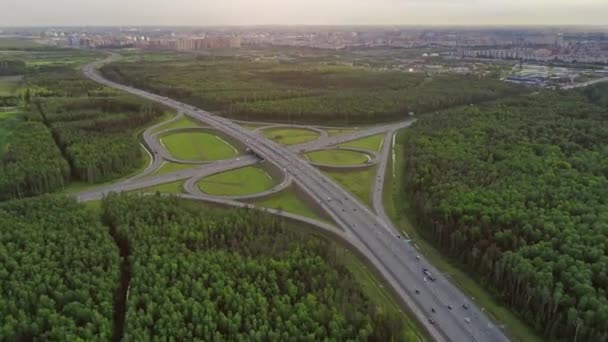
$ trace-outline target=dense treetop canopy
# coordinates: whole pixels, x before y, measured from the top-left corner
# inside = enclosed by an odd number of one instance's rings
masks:
[[[227,116],[252,120],[260,119],[279,121],[330,122],[351,123],[403,119],[411,112],[424,112],[482,101],[520,92],[522,89],[486,76],[468,75],[434,75],[389,71],[346,65],[331,65],[306,59],[296,62],[258,61],[232,57],[199,57],[190,59],[119,62],[102,67],[102,72],[110,79],[178,99],[209,110],[218,110]]]
[[[48,196],[0,203],[0,340],[48,340],[52,341],[129,339],[134,340],[167,339],[178,337],[189,340],[239,340],[278,341],[298,339],[313,340],[378,340],[403,339],[403,322],[378,309],[364,293],[337,255],[336,246],[328,241],[285,227],[283,222],[260,211],[203,209],[197,204],[159,196],[113,195],[105,199],[99,212],[86,209],[71,198]]]
[[[45,196],[26,200],[11,201],[0,204],[0,340],[7,341],[14,340],[63,341],[88,340],[109,340],[112,333],[113,297],[119,275],[119,255],[115,243],[96,217],[73,200],[62,197]]]
[[[126,311],[126,335],[135,340],[181,336],[187,339],[216,340],[214,339],[273,341],[296,339],[321,340],[328,338],[339,340],[396,337],[402,333],[402,326],[376,310],[345,268],[336,261],[332,245],[317,238],[286,230],[278,220],[256,211],[235,211],[219,215],[196,208],[188,209],[175,200],[149,196],[143,198],[113,197],[104,201],[104,219],[128,246],[131,275],[129,299]]]
[[[420,120],[413,129],[403,134],[407,161],[405,173],[407,188],[419,219],[430,227],[440,245],[485,277],[508,303],[547,337],[560,337],[570,339],[577,335],[579,340],[600,340],[608,335],[608,141],[608,87],[604,85],[582,91],[556,92],[543,91],[529,96],[505,100],[489,105],[457,109],[431,115]]]

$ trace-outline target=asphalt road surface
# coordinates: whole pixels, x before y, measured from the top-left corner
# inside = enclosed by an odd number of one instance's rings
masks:
[[[85,75],[94,81],[170,107],[206,124],[244,143],[258,156],[274,164],[292,177],[297,184],[329,214],[343,231],[348,242],[359,250],[378,271],[402,301],[406,304],[432,337],[438,341],[507,341],[506,336],[463,293],[454,286],[422,256],[418,256],[416,248],[402,239],[398,238],[398,234],[393,227],[375,214],[358,200],[300,157],[297,153],[266,138],[257,133],[247,130],[227,119],[219,117],[184,103],[106,80],[96,70],[97,62],[84,68]],[[124,191],[119,188],[112,191]],[[237,162],[248,162],[241,159]],[[181,178],[183,175],[172,175]],[[185,169],[182,173],[190,172]]]

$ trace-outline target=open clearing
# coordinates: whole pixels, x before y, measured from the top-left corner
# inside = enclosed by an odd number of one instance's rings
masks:
[[[382,146],[382,143],[384,139],[384,134],[378,134],[380,135],[375,135],[360,139],[351,141],[340,145],[342,147],[349,147],[366,149],[374,151],[379,151]]]
[[[330,150],[322,150],[310,152],[304,155],[312,162],[322,164],[339,166],[358,165],[366,163],[370,159],[369,156],[363,153],[353,151],[336,149]]]
[[[264,135],[269,138],[281,144],[286,145],[291,145],[303,143],[315,140],[319,138],[319,134],[317,132],[305,129],[293,128],[272,128],[263,130]]]
[[[195,167],[195,165],[187,164],[181,164],[169,162],[164,162],[156,171],[151,174],[154,175],[160,175],[177,171],[190,168]]]
[[[374,166],[367,169],[359,171],[322,171],[327,175],[340,184],[345,189],[355,195],[365,204],[371,207],[371,188],[374,178],[376,169]]]
[[[256,205],[262,207],[275,209],[311,218],[316,219],[321,219],[302,199],[301,201],[296,192],[291,189],[287,189],[269,198],[252,202]]]
[[[239,153],[232,145],[215,135],[207,132],[196,132],[182,132],[169,134],[162,137],[161,141],[171,154],[176,158],[184,160],[207,161],[212,161],[226,159],[236,157]]]
[[[345,129],[337,128],[333,129],[332,127],[332,129],[328,129],[326,130],[329,136],[335,136],[345,134],[352,133],[356,131],[356,129],[344,128]]]
[[[205,193],[212,195],[223,196],[236,196],[253,194],[271,189],[275,183],[271,177],[263,170],[257,167],[250,166],[213,175],[202,179],[198,184],[199,189]]]

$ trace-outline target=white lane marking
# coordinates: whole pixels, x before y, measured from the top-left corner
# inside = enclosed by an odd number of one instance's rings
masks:
[[[392,143],[392,174],[394,179],[396,176],[396,167],[395,163],[396,159],[395,146],[397,132],[393,134]]]
[[[384,146],[385,141],[384,137],[381,142],[380,147],[379,146],[378,151],[381,151]]]
[[[216,135],[215,136],[215,137],[224,143],[232,148],[235,153],[235,154],[239,154],[237,149],[231,144],[227,142],[227,141]]]
[[[164,143],[163,138],[160,138],[159,141],[162,147],[168,152],[168,150],[165,144]]]
[[[154,162],[154,158],[152,154],[148,150],[145,146],[144,144],[140,143],[140,145],[148,155],[150,157],[150,161],[146,169],[150,167],[153,163]]]

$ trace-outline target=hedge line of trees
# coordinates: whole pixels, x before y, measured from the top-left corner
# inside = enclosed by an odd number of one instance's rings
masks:
[[[7,151],[1,156],[0,165],[0,200],[12,199],[41,194],[57,190],[63,187],[69,179],[70,173],[69,165],[63,157],[60,150],[56,145],[50,132],[44,124],[30,121],[17,123],[10,137]]]
[[[577,92],[543,92],[524,98],[502,101],[492,105],[447,111],[425,117],[403,135],[407,164],[404,175],[407,185],[405,189],[419,219],[439,245],[483,277],[513,309],[547,338],[584,341],[606,341],[608,337],[608,108],[608,85]]]
[[[117,238],[128,252],[130,275],[129,294],[126,312],[125,338],[136,340],[167,339],[178,336],[185,340],[250,340],[261,341],[306,340],[377,340],[388,341],[400,334],[403,329],[401,324],[376,311],[345,268],[335,260],[333,247],[328,243],[312,237],[288,231],[270,216],[255,211],[239,211],[215,213],[196,207],[186,207],[176,199],[153,196],[117,196],[109,196],[103,203],[104,222],[116,231]]]
[[[75,341],[110,340],[112,332],[113,297],[119,275],[119,255],[115,243],[96,217],[73,200],[57,196],[43,196],[38,198],[0,203],[0,341]]]
[[[406,117],[409,112],[425,112],[448,108],[457,105],[479,102],[519,93],[523,89],[492,78],[469,75],[436,75],[431,77],[421,73],[409,73],[378,71],[369,69],[301,62],[293,64],[281,63],[255,63],[228,58],[215,60],[165,61],[121,62],[103,66],[102,71],[105,76],[117,82],[131,85],[212,110],[222,111],[227,116],[253,120],[258,119],[285,121],[326,121],[330,119],[334,122],[376,122],[380,120],[393,120]]]

